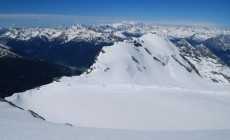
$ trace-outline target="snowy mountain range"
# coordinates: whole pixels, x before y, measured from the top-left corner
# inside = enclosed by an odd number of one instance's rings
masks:
[[[37,27],[33,28],[8,28],[3,31],[2,32],[1,38],[7,38],[21,40],[29,40],[36,37],[44,38],[50,41],[52,40],[59,39],[63,41],[63,42],[74,41],[83,41],[81,40],[88,41],[94,41],[101,42],[99,41],[108,42],[115,41],[107,35],[102,33],[96,32],[89,27],[82,25],[78,24],[67,27],[45,28],[41,28]]]
[[[121,22],[123,23],[107,24],[103,25],[91,26],[97,31],[107,33],[112,33],[115,35],[122,37],[129,37],[129,35],[133,35],[135,36],[148,33],[152,31],[153,32],[160,32],[165,36],[169,38],[181,38],[192,37],[195,39],[193,40],[201,41],[222,34],[230,34],[230,30],[226,29],[212,28],[203,27],[183,26],[164,26],[151,24],[145,23],[125,22]]]
[[[151,32],[160,32],[164,35],[169,38],[180,38],[193,37],[194,40],[202,41],[215,36],[222,34],[230,34],[230,30],[226,29],[202,27],[184,26],[163,26],[145,23],[125,22],[120,23],[108,24],[86,26],[81,24],[77,24],[66,27],[63,26],[46,28],[42,27],[28,28],[2,28],[0,34],[1,38],[5,37],[13,39],[24,40],[28,40],[35,37],[45,37],[49,40],[53,40],[56,38],[62,38],[64,42],[75,40],[81,40],[92,41],[92,40],[112,42],[116,41],[116,37],[125,38],[132,36],[139,36]],[[115,38],[112,37],[115,36]]]
[[[95,58],[104,46],[110,46],[117,42],[140,37],[151,32],[157,32],[164,36],[174,43],[179,50],[182,57],[186,58],[187,62],[203,77],[210,81],[225,83],[230,83],[230,77],[229,71],[230,61],[230,42],[230,30],[225,29],[215,28],[184,26],[162,26],[145,23],[125,22],[120,23],[87,26],[78,24],[66,27],[62,27],[44,28],[40,27],[30,28],[4,28],[0,29],[0,43],[9,46],[13,52],[23,55],[29,55],[29,56],[64,65],[75,67],[84,71],[91,67],[95,60]]]

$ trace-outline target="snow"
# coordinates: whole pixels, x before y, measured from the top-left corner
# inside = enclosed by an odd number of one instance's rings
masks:
[[[20,57],[20,56],[10,51],[8,46],[1,44],[0,45],[0,58],[6,56],[8,56],[17,57],[15,56],[19,57]]]
[[[27,110],[32,110],[45,118],[48,122],[32,118],[28,112],[18,110],[0,102],[0,122],[0,127],[5,129],[0,129],[3,139],[24,139],[32,136],[38,139],[94,139],[107,140],[120,139],[129,140],[159,139],[170,139],[175,140],[182,139],[201,140],[205,139],[212,140],[226,140],[230,138],[230,87],[227,85],[212,83],[201,78],[181,56],[177,48],[166,38],[162,35],[154,32],[145,35],[139,38],[135,38],[121,42],[116,43],[112,46],[105,46],[97,57],[92,67],[85,73],[80,76],[61,78],[59,82],[55,82],[21,93],[17,93],[6,99]],[[66,123],[70,124],[74,126],[62,125]]]
[[[134,33],[145,34],[151,32],[160,32],[162,33],[169,38],[186,38],[193,37],[193,40],[199,41],[203,41],[209,38],[214,37],[221,34],[230,34],[230,32],[228,29],[224,29],[209,27],[205,27],[185,26],[172,26],[174,25],[169,26],[161,25],[157,25],[149,23],[142,23],[136,22],[138,23],[132,22],[120,22],[122,23],[109,24],[94,26],[92,27],[102,32],[110,33],[113,32],[113,33],[118,32],[123,32]],[[103,29],[105,28],[108,30],[100,30]]]
[[[205,80],[200,77],[193,71],[189,72],[190,66],[179,54],[178,50],[168,39],[157,33],[150,33],[137,39],[116,43],[112,46],[103,48],[103,50],[99,55],[95,63],[88,72],[76,77],[65,77],[56,82],[22,93],[15,94],[7,99],[21,107],[35,111],[49,121],[57,123],[69,123],[77,126],[95,128],[152,131],[158,130],[165,131],[210,130],[223,129],[230,129],[230,103],[230,87],[226,85],[212,83]],[[158,60],[156,61],[153,56]]]
[[[123,38],[125,38],[127,37],[123,35],[123,32],[119,31],[118,31],[114,33],[115,36]]]
[[[83,40],[92,40],[93,38],[100,37],[104,37],[101,34],[88,29],[86,26],[77,24],[75,25],[71,25],[73,26],[68,27],[65,33],[65,36],[67,36],[67,38],[66,42],[76,39]]]
[[[38,37],[44,36],[45,37],[50,41],[51,41],[57,38],[63,38],[64,36],[64,41],[66,42],[74,40],[74,41],[79,40],[89,41],[97,39],[99,37],[103,38],[105,42],[109,42],[110,40],[103,35],[102,33],[96,32],[83,25],[77,24],[67,27],[48,28],[43,27],[27,28],[9,28],[9,31],[2,35],[1,36],[2,38],[7,37],[12,39],[25,40],[25,41],[33,38]]]
[[[35,118],[30,114],[26,111],[20,110],[9,105],[9,104],[0,101],[0,140],[23,140],[27,139],[40,140],[61,140],[65,139],[72,140],[78,139],[79,140],[118,140],[116,139],[123,140],[142,140],[153,139],[166,140],[170,139],[175,140],[181,139],[192,140],[202,140],[206,139],[211,140],[228,140],[230,137],[230,130],[209,130],[187,131],[150,131],[128,130],[102,129],[91,128],[81,127],[75,127],[62,124],[56,124],[47,122],[40,119]]]
[[[92,85],[76,84],[70,81],[70,79],[64,79],[59,83],[55,83],[43,87],[39,90],[34,90],[28,91],[22,94],[16,94],[8,99],[20,106],[27,109],[33,110],[45,118],[46,120],[57,123],[69,123],[77,126],[99,128],[126,129],[131,130],[198,130],[221,129],[230,129],[230,123],[229,119],[230,115],[230,105],[229,107],[230,97],[229,92],[223,90],[221,91],[201,91],[178,88],[170,88],[149,86],[125,85],[111,85],[107,84],[101,85]]]
[[[180,53],[195,66],[199,73],[203,78],[208,80],[211,81],[221,82],[222,83],[229,84],[229,80],[226,78],[230,77],[230,71],[229,67],[224,64],[218,57],[211,53],[212,52],[203,45],[198,45],[194,47],[185,40],[183,39],[176,43],[174,44],[178,45],[179,50],[180,48]]]
[[[65,37],[65,42],[70,41],[77,40],[90,41],[95,40],[99,37],[103,38],[103,41],[107,42],[111,42],[112,40],[108,38],[110,35],[114,35],[118,37],[127,38],[122,33],[127,32],[125,33],[145,34],[152,32],[161,32],[165,36],[169,38],[187,38],[192,37],[193,40],[199,41],[203,41],[212,37],[222,34],[230,34],[230,29],[210,28],[204,27],[182,26],[171,26],[157,25],[146,23],[124,22],[119,23],[107,24],[100,25],[86,26],[79,24],[72,25],[67,27],[57,27],[43,28],[39,27],[31,28],[9,28],[9,30],[0,37],[6,37],[14,39],[24,40],[28,40],[35,37],[40,36],[44,36],[50,40],[53,40],[60,37]]]
[[[123,23],[113,23],[111,26],[114,28],[116,28],[123,25],[121,24]]]
[[[80,76],[80,79],[84,79],[98,83],[106,83],[127,84],[150,85],[156,85],[169,87],[173,87],[178,86],[186,88],[196,88],[203,89],[202,85],[206,85],[205,81],[194,72],[189,64],[181,57],[179,52],[177,48],[167,39],[163,36],[157,33],[149,33],[138,39],[116,43],[112,46],[103,48],[104,54],[102,51],[97,58],[96,62],[88,71],[88,72]],[[135,42],[141,44],[141,46],[135,47]],[[191,73],[186,70],[185,67],[191,70]],[[137,59],[136,63],[133,59]],[[177,63],[178,60],[181,64]],[[182,63],[185,66],[181,66]],[[201,84],[197,84],[198,81]]]

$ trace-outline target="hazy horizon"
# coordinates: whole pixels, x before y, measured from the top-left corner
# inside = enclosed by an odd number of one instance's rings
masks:
[[[213,0],[196,0],[192,1],[174,0],[175,1],[167,0],[148,0],[142,1],[138,0],[126,1],[119,0],[115,1],[107,1],[103,0],[99,1],[87,0],[89,1],[80,0],[76,1],[72,0],[60,1],[49,0],[49,1],[42,0],[38,1],[34,0],[21,0],[23,1],[10,0],[6,1],[0,0],[1,3],[0,8],[0,26],[14,26],[18,27],[48,26],[71,25],[76,23],[90,25],[104,23],[114,23],[124,21],[149,22],[157,24],[174,25],[204,26],[208,26],[230,28],[230,20],[228,17],[230,1],[224,0],[215,1]]]

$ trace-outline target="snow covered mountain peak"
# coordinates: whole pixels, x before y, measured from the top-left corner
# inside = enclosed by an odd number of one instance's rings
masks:
[[[153,32],[148,34],[147,34],[141,37],[140,39],[144,41],[142,42],[150,46],[146,46],[147,48],[152,50],[153,51],[157,51],[158,55],[162,55],[167,56],[171,54],[171,55],[175,55],[179,53],[178,52],[177,50],[171,42],[160,33]]]
[[[132,26],[138,24],[136,22],[132,21],[121,21],[123,22],[114,23],[110,25],[114,28],[118,28],[122,26]]]
[[[97,32],[86,26],[81,24],[76,24],[66,27],[59,27],[47,28],[43,27],[27,28],[9,28],[8,31],[2,34],[0,34],[0,38],[6,38],[13,39],[22,40],[26,41],[37,37],[41,38],[44,37],[48,39],[50,41],[61,38],[61,40],[65,42],[72,41],[91,41],[93,40],[99,42],[101,41],[106,42],[111,42],[110,38],[107,37],[110,35],[106,35],[99,32]]]
[[[89,81],[93,81],[97,83],[104,83],[127,84],[153,85],[175,86],[178,85],[182,86],[187,84],[189,85],[194,84],[194,79],[200,79],[198,75],[194,71],[192,67],[181,57],[178,50],[168,39],[161,35],[156,33],[149,33],[139,38],[135,38],[121,42],[116,43],[112,46],[108,47],[104,47],[97,57],[94,64],[87,72],[80,76],[82,80],[82,78]]]
[[[139,37],[144,34],[151,32],[161,32],[169,38],[190,38],[197,41],[203,41],[209,38],[214,37],[221,34],[230,34],[230,31],[226,29],[227,30],[216,28],[210,28],[186,26],[171,26],[157,25],[149,23],[139,22],[130,22],[124,21],[124,22],[109,24],[103,24],[99,25],[87,26],[80,24],[75,24],[70,26],[64,27],[53,27],[47,28],[43,27],[27,28],[13,28],[15,27],[4,29],[4,33],[0,28],[0,38],[6,38],[22,40],[28,40],[32,39],[36,37],[45,37],[50,40],[53,40],[57,38],[62,38],[63,42],[74,41],[98,41],[98,38],[100,38],[99,41],[108,42],[113,42],[114,40],[109,37],[113,36],[118,37],[125,39],[131,37]]]

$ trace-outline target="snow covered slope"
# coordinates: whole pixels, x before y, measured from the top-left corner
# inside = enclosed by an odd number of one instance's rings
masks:
[[[89,71],[82,75],[77,77],[63,78],[56,82],[22,93],[15,94],[7,99],[21,107],[35,111],[49,121],[59,123],[69,123],[77,126],[98,128],[102,128],[150,131],[156,130],[167,131],[201,130],[230,129],[230,108],[229,104],[230,100],[230,87],[225,85],[217,84],[202,79],[180,55],[178,49],[168,40],[161,35],[154,33],[150,33],[140,38],[118,43],[110,47],[104,47],[102,51],[98,56],[94,64]]]
[[[38,118],[34,118],[28,111],[18,109],[12,106],[5,102],[0,101],[0,140],[24,140],[28,139],[39,140],[61,140],[65,139],[72,140],[119,140],[146,140],[150,139],[167,140],[169,139],[174,140],[182,139],[191,140],[202,140],[206,139],[211,140],[228,140],[230,137],[230,130],[210,130],[188,131],[145,131],[125,130],[103,129],[90,128],[78,127],[69,126],[64,124],[55,124],[44,121]]]
[[[206,79],[210,81],[223,83],[228,84],[230,83],[230,68],[219,58],[214,54],[206,47],[202,44],[201,45],[193,46],[187,41],[184,39],[180,39],[182,40],[175,41],[174,43],[178,48],[180,52],[180,54],[186,58],[189,62],[195,66],[201,76]]]
[[[202,130],[225,129],[230,129],[230,108],[229,103],[230,101],[229,88],[219,87],[221,89],[211,90],[206,86],[207,90],[185,89],[177,87],[173,88],[160,87],[156,86],[118,85],[110,84],[98,85],[94,84],[94,85],[74,83],[74,79],[69,78],[65,78],[58,82],[22,93],[16,94],[7,99],[24,108],[32,110],[44,117],[47,121],[59,123],[69,123],[78,126],[98,128],[129,129],[127,130],[162,130],[166,131],[171,130]]]
[[[154,85],[165,86],[169,86],[171,87],[176,86],[189,88],[196,87],[196,88],[203,86],[204,82],[190,65],[181,57],[179,52],[177,48],[167,39],[161,35],[157,33],[150,33],[138,39],[134,39],[129,41],[120,42],[110,47],[104,47],[99,55],[96,59],[95,63],[85,74],[81,75],[80,79],[86,79],[89,81],[93,81],[97,83],[106,83],[129,84]],[[198,81],[202,84],[197,84]]]

